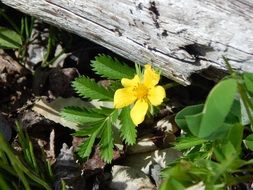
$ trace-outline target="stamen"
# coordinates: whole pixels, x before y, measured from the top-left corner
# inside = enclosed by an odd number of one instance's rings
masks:
[[[136,99],[141,99],[146,97],[148,94],[148,89],[145,85],[141,84],[139,84],[135,89],[134,87],[134,92],[136,97],[138,98]]]

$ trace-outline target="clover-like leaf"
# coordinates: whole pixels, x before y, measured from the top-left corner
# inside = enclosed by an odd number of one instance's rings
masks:
[[[221,126],[222,126],[227,116],[230,111],[233,104],[234,100],[237,90],[237,85],[236,80],[232,79],[227,79],[218,83],[211,91],[208,96],[203,109],[202,113],[203,113],[198,134],[199,137],[204,137],[208,136],[217,129]]]
[[[248,148],[253,151],[253,134],[251,134],[247,136],[245,140],[245,142]]]

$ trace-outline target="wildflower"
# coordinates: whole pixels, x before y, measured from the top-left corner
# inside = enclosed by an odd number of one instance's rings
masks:
[[[158,85],[157,85],[160,79],[160,75],[151,68],[151,65],[145,65],[144,76],[141,78],[136,74],[133,79],[122,78],[121,82],[124,88],[119,89],[115,92],[114,97],[114,108],[122,108],[135,103],[133,107],[130,112],[131,119],[136,126],[141,123],[142,123],[144,119],[150,105],[157,106],[161,104],[166,95],[163,87]]]

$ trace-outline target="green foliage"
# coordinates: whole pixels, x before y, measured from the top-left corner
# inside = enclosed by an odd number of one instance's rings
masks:
[[[235,79],[226,79],[217,84],[212,90],[209,94],[205,103],[204,107],[202,109],[202,105],[191,106],[186,108],[177,114],[176,119],[177,124],[184,130],[188,130],[194,135],[200,137],[207,137],[209,136],[222,126],[227,116],[230,111],[234,101],[235,93],[236,95],[237,85]],[[224,94],[226,94],[226,98],[224,98]]]
[[[245,139],[245,142],[248,148],[253,151],[253,134],[248,135]]]
[[[61,116],[70,121],[71,121],[75,122],[79,124],[89,123],[101,121],[106,117],[104,115],[97,113],[99,112],[98,109],[90,109],[78,107],[65,107],[63,111],[61,112]]]
[[[229,122],[233,119],[238,117],[237,114],[241,114],[234,109],[239,107],[235,101],[235,97],[237,89],[237,85],[235,79],[226,79],[217,84],[211,91],[208,96],[204,106],[202,104],[198,105],[190,106],[185,108],[178,113],[175,119],[176,122],[180,128],[187,132],[191,132],[195,136],[202,138],[208,138],[213,134],[218,131],[223,130],[224,126],[224,123]],[[226,94],[226,98],[224,98],[224,94]],[[231,114],[228,116],[229,112]]]
[[[126,144],[131,145],[135,144],[137,135],[137,132],[136,127],[132,121],[132,119],[130,117],[130,107],[125,107],[127,108],[122,109],[122,111],[120,115],[121,125],[122,125],[120,129],[121,134],[121,138],[122,137],[124,141],[125,139]]]
[[[110,163],[113,157],[113,150],[114,146],[113,141],[113,134],[112,129],[115,121],[114,117],[115,111],[116,110],[110,109],[112,111],[108,114],[108,111],[105,107],[105,111],[108,115],[102,115],[96,114],[96,111],[100,113],[104,111],[100,109],[89,108],[83,109],[79,109],[75,107],[67,107],[62,111],[61,115],[66,119],[77,122],[82,128],[74,134],[77,136],[88,136],[84,143],[79,146],[78,153],[79,157],[85,158],[89,156],[92,150],[94,144],[97,137],[100,137],[99,145],[101,158],[106,162]],[[79,117],[83,112],[85,117]]]
[[[175,118],[175,121],[180,128],[186,132],[190,132],[190,131],[187,124],[186,120],[186,116],[198,114],[202,112],[204,105],[202,104],[197,105],[189,106],[185,108],[179,112],[177,114]]]
[[[0,10],[0,16],[6,21],[7,21],[10,26],[9,28],[3,27],[5,26],[0,26],[0,47],[4,49],[14,49],[18,50],[18,59],[19,59],[21,63],[25,63],[26,56],[27,52],[27,48],[28,46],[31,42],[31,36],[34,25],[34,18],[29,16],[24,15],[17,21],[18,20],[13,20],[6,10],[4,8]]]
[[[74,82],[73,81],[73,86],[75,90],[80,96],[92,99],[107,100],[112,101],[113,99],[113,92],[96,83],[95,81],[84,76],[82,76],[77,78],[76,78]]]
[[[174,148],[178,150],[183,150],[191,148],[198,145],[202,145],[204,143],[208,141],[197,137],[191,136],[187,136],[189,137],[184,137],[178,138],[176,143],[174,143]]]
[[[10,29],[4,27],[0,27],[0,48],[9,49],[17,49],[22,46],[22,41],[20,35],[14,31]]]
[[[18,50],[18,58],[20,62],[20,63],[25,64],[26,62],[28,46],[32,43],[33,43],[34,39],[32,35],[34,28],[35,19],[34,18],[27,15],[23,15],[18,19],[14,20],[12,17],[13,13],[9,13],[13,11],[12,10],[3,6],[1,6],[0,13],[1,18],[8,24],[8,29],[4,26],[0,26],[0,48],[7,49],[13,49]],[[64,50],[63,50],[56,55],[54,55],[54,53],[53,49],[56,48],[57,43],[56,43],[58,31],[57,32],[55,27],[50,26],[49,29],[49,34],[47,40],[47,49],[42,62],[42,67],[45,67],[50,65],[51,64],[61,56],[64,52]]]
[[[161,190],[174,189],[185,189],[190,186],[198,184],[202,182],[204,187],[211,190],[218,189],[222,190],[227,188],[230,185],[234,184],[240,180],[240,182],[246,181],[249,179],[241,179],[237,177],[234,173],[240,174],[242,175],[245,170],[240,170],[240,168],[252,165],[253,160],[249,161],[245,161],[240,159],[238,151],[234,149],[234,146],[229,142],[226,144],[220,145],[214,148],[214,154],[216,161],[209,159],[202,159],[202,158],[194,160],[194,161],[183,159],[165,169],[162,174],[165,179],[165,181],[160,188]]]
[[[120,136],[123,141],[128,145],[133,145],[136,141],[137,133],[136,126],[134,125],[130,116],[130,107],[121,110],[112,108],[110,107],[66,107],[62,110],[61,115],[63,117],[67,120],[77,123],[80,129],[73,134],[79,136],[87,137],[83,143],[78,147],[78,155],[82,158],[86,158],[90,156],[95,143],[98,143],[101,158],[106,162],[109,163],[113,160],[114,139],[118,139],[114,133],[116,126],[119,126]],[[112,81],[108,87],[106,88],[96,83],[94,80],[84,76],[76,78],[72,85],[77,93],[81,96],[88,99],[93,100],[106,101],[112,103],[114,94],[117,89],[122,87],[119,81]],[[98,55],[92,63],[93,70],[98,74],[109,79],[122,79],[123,77],[130,78],[134,77],[134,70],[126,65],[121,63],[117,60],[105,55]]]
[[[241,146],[243,138],[243,136],[244,126],[239,123],[235,123],[235,124],[231,126],[229,131],[227,132],[228,136],[227,134],[227,140],[234,146],[235,150],[238,150],[236,151],[241,152]]]
[[[207,137],[217,129],[222,126],[222,125],[225,120],[225,119],[229,112],[234,101],[235,95],[237,91],[237,85],[235,80],[233,79],[226,79],[217,84],[212,90],[209,94],[205,103],[205,105],[202,114],[203,112],[203,116],[201,119],[201,123],[200,128],[198,134],[199,137]],[[224,99],[224,94],[226,94],[226,96]]]
[[[243,76],[244,81],[247,89],[250,94],[251,92],[252,97],[253,95],[253,84],[252,86],[253,82],[253,73],[244,73]]]
[[[89,157],[90,153],[91,155],[92,148],[96,139],[96,137],[99,131],[97,130],[94,131],[96,132],[93,132],[89,138],[85,140],[85,142],[80,145],[78,151],[78,155],[83,158]]]
[[[101,154],[101,158],[108,163],[110,163],[113,157],[113,149],[114,145],[113,142],[112,125],[112,121],[110,119],[106,119],[108,120],[105,120],[104,125],[101,132],[101,139],[99,143],[100,147]]]
[[[34,155],[33,147],[31,143],[27,134],[22,131],[18,123],[17,123],[18,135],[19,139],[18,139],[22,149],[22,154],[18,156],[14,152],[6,141],[0,132],[0,145],[1,143],[0,150],[0,189],[4,189],[8,190],[9,189],[13,190],[14,189],[18,190],[23,189],[27,190],[38,189],[42,189],[51,190],[52,182],[53,181],[52,172],[48,162],[44,159],[42,159],[42,163],[37,161]]]
[[[132,78],[135,74],[135,70],[128,66],[124,63],[122,63],[115,58],[114,59],[107,55],[101,54],[97,56],[96,55],[95,60],[93,60],[91,61],[93,69],[97,74],[103,77],[105,77],[109,79],[113,79]]]
[[[204,104],[189,106],[178,112],[175,118],[176,123],[184,132],[174,145],[175,148],[184,152],[184,157],[180,158],[177,162],[169,166],[163,172],[164,182],[160,189],[185,189],[190,186],[202,183],[205,189],[225,189],[232,185],[242,182],[248,181],[253,178],[252,173],[248,173],[245,177],[245,171],[251,171],[253,160],[246,161],[241,159],[243,150],[248,149],[253,150],[253,138],[252,134],[253,130],[253,119],[252,115],[253,111],[252,99],[253,73],[247,73],[239,74],[234,72],[226,59],[224,59],[231,73],[231,78],[228,77],[217,84],[210,92]],[[244,134],[248,132],[251,128],[251,134],[244,138]]]

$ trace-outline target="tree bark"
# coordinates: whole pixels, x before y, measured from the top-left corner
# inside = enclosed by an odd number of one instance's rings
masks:
[[[158,0],[151,1],[147,0],[40,0],[2,0],[3,3],[21,11],[37,17],[45,21],[89,39],[115,52],[124,57],[141,64],[150,63],[161,70],[164,75],[184,85],[190,84],[192,74],[196,73],[213,80],[218,80],[226,70],[222,55],[228,58],[233,68],[239,71],[253,71],[253,1],[249,0]]]

